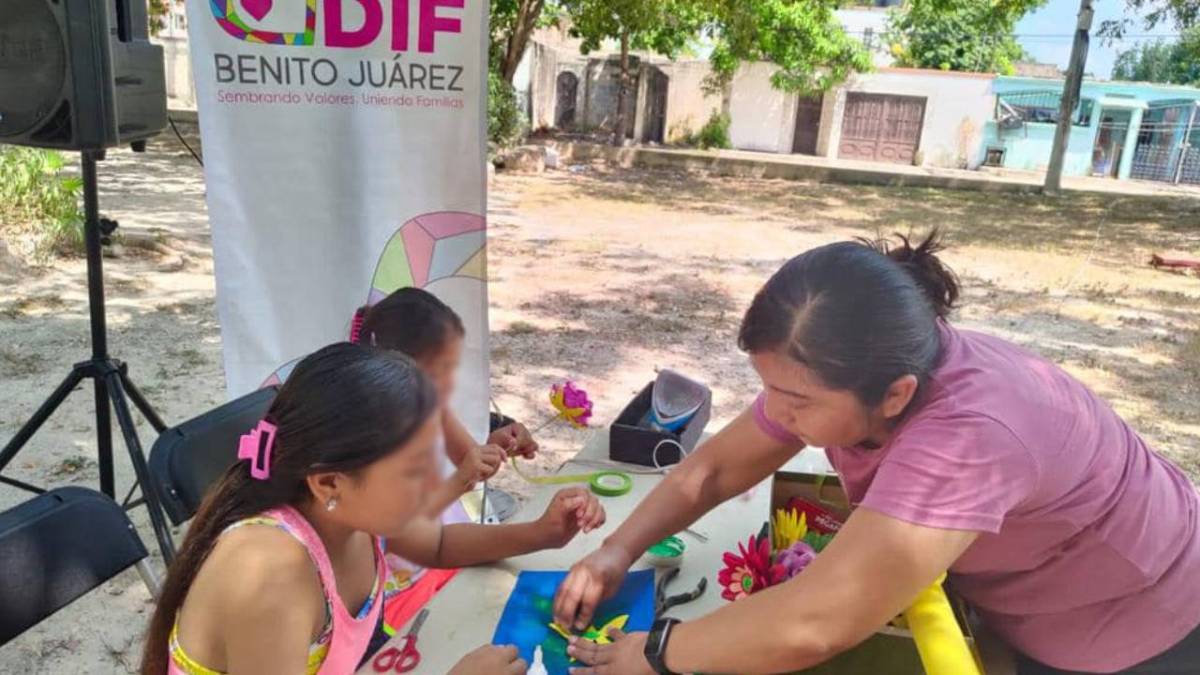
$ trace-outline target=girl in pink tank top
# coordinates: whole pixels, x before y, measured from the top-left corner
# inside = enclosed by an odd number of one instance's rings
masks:
[[[147,636],[142,673],[158,675],[263,672],[299,672],[338,675],[352,673],[363,658],[381,616],[386,575],[383,540],[403,539],[411,521],[421,516],[435,470],[434,447],[440,428],[438,398],[430,382],[407,356],[343,342],[327,347],[300,361],[262,421],[241,439],[233,466],[209,490],[170,569]],[[457,675],[525,672],[513,649],[485,646],[468,655],[451,671]]]

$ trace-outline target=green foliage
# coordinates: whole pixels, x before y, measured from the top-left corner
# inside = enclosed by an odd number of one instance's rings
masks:
[[[561,11],[556,0],[491,0],[489,14],[490,37],[489,42],[489,66],[500,74],[506,81],[511,82],[533,31],[537,28],[553,25],[558,21]]]
[[[148,0],[147,10],[149,31],[152,36],[157,36],[162,29],[166,27],[165,18],[168,13],[170,4],[173,0]]]
[[[1147,29],[1152,29],[1161,24],[1171,24],[1177,28],[1184,29],[1200,25],[1200,0],[1125,0],[1127,16],[1143,16],[1142,25]],[[1120,38],[1137,23],[1132,17],[1124,19],[1103,21],[1099,33],[1102,37],[1113,39]]]
[[[1026,12],[1043,4],[1045,0],[998,0],[994,2],[983,2],[979,0],[912,0],[890,14],[885,38],[889,43],[897,65],[944,70],[1009,74],[1013,73],[1013,63],[1023,58],[1026,54],[1013,37],[1014,25]]]
[[[859,40],[846,35],[833,12],[838,3],[832,0],[711,0],[712,19],[707,31],[716,42],[711,58],[715,76],[710,88],[729,82],[741,62],[770,61],[781,68],[772,78],[772,85],[784,91],[808,94],[824,91],[842,82],[853,72],[871,70],[871,57]]]
[[[1158,41],[1143,44],[1120,53],[1114,66],[1113,79],[1119,80],[1170,83],[1188,85],[1200,85],[1200,26],[1185,31],[1177,42]]]
[[[501,148],[511,147],[520,140],[525,130],[524,118],[513,86],[499,73],[489,68],[488,79],[488,140]]]
[[[598,49],[604,40],[620,40],[623,36],[628,38],[630,49],[649,51],[673,58],[685,50],[698,35],[708,16],[705,4],[694,0],[563,0],[562,6],[571,23],[570,34],[583,40],[582,51],[586,54]]]
[[[707,122],[691,140],[691,144],[695,145],[703,149],[717,148],[722,149],[727,149],[732,147],[729,134],[731,120],[729,115],[718,111],[714,111]]]
[[[39,232],[38,250],[40,254],[77,254],[83,250],[83,218],[79,203],[82,186],[81,178],[64,175],[64,157],[58,152],[14,146],[0,146],[0,226],[31,226]]]

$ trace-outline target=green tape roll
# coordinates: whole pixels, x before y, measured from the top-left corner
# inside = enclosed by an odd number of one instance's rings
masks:
[[[590,477],[589,484],[592,491],[600,496],[613,497],[625,495],[631,491],[633,484],[632,478],[628,474],[611,471],[602,471],[594,474]]]

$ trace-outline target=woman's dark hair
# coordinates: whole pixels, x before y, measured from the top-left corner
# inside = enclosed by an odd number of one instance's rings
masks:
[[[177,614],[196,575],[222,532],[234,523],[281,505],[299,505],[312,497],[305,479],[315,472],[356,472],[393,452],[408,441],[437,408],[437,397],[432,385],[410,358],[395,352],[342,342],[323,348],[300,361],[273,402],[265,418],[277,426],[268,480],[252,479],[248,460],[236,461],[208,491],[170,568],[147,635],[142,666],[143,675],[164,675],[167,671],[168,640]],[[230,457],[236,456],[237,447],[230,447]]]
[[[911,373],[922,386],[939,363],[941,348],[937,321],[947,318],[959,295],[959,283],[954,273],[935,255],[943,248],[937,229],[915,246],[908,237],[898,235],[895,245],[884,238],[835,243],[810,250],[786,262],[757,294],[744,317],[739,334],[739,347],[750,353],[780,351],[812,370],[829,388],[851,391],[868,407],[879,403],[894,380]]]
[[[381,348],[403,352],[416,360],[438,353],[452,337],[461,337],[466,333],[461,319],[451,308],[429,292],[413,287],[398,289],[377,304],[360,308],[356,314],[356,323],[359,323],[358,340]]]

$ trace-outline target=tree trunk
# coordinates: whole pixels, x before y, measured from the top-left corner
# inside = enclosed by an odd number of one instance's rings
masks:
[[[626,135],[627,121],[625,112],[629,86],[629,33],[626,28],[621,35],[620,68],[619,83],[617,101],[617,109],[614,121],[613,145],[619,147],[623,145]]]
[[[512,84],[517,69],[522,59],[533,31],[536,27],[546,0],[521,0],[517,18],[514,24],[512,33],[509,37],[506,51],[501,70],[503,77],[508,83]]]

